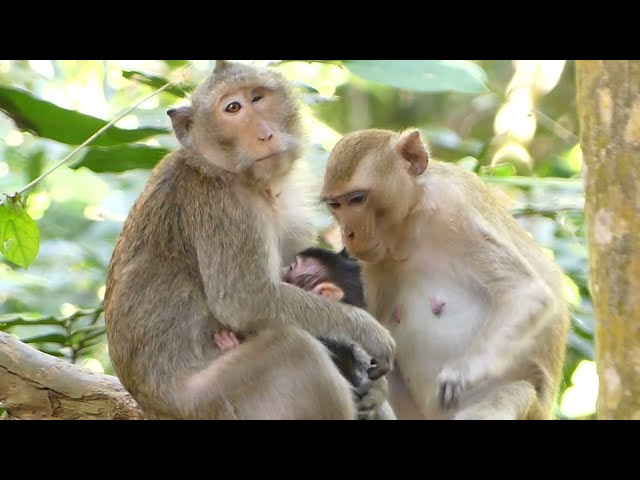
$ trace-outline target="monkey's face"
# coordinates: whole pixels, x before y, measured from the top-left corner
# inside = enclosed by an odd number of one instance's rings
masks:
[[[328,272],[324,266],[316,259],[301,255],[297,255],[293,262],[283,269],[283,277],[284,281],[308,291],[312,291],[316,286],[327,279]]]
[[[342,301],[346,293],[335,283],[328,280],[328,270],[318,259],[299,254],[294,261],[288,266],[284,268],[282,273],[284,281],[303,289],[321,296],[338,301]]]
[[[277,72],[224,61],[219,62],[207,81],[202,84],[193,95],[191,107],[183,107],[169,111],[177,137],[184,146],[196,150],[213,164],[226,170],[244,175],[251,179],[267,180],[281,176],[289,172],[293,162],[301,153],[302,136],[299,107],[295,96],[282,75]]]
[[[236,146],[246,164],[237,165],[242,169],[250,167],[259,163],[278,158],[290,148],[285,133],[278,127],[281,107],[277,93],[273,90],[262,87],[255,88],[241,88],[229,91],[214,102],[212,115],[214,122],[219,128],[222,135]]]
[[[426,161],[416,143],[422,144],[414,132],[400,136],[390,131],[372,129],[352,133],[345,136],[335,146],[328,161],[322,191],[322,198],[341,228],[343,242],[349,252],[365,263],[378,263],[394,253],[388,250],[394,243],[397,227],[408,215],[416,200],[416,176],[426,169]],[[420,169],[419,162],[424,162],[424,168]]]

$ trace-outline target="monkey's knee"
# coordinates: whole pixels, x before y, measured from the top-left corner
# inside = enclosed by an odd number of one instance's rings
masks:
[[[287,352],[296,368],[288,377],[310,393],[306,401],[311,407],[305,416],[309,418],[326,419],[357,419],[357,410],[352,387],[340,372],[332,358],[328,349],[318,340],[305,330],[295,329],[288,329],[284,334],[287,344]]]
[[[333,364],[325,347],[312,336],[303,330],[286,328],[263,331],[216,359],[207,367],[191,375],[183,383],[177,394],[182,401],[177,402],[182,416],[189,418],[243,419],[350,419],[356,417],[355,404],[351,395],[350,386]]]
[[[452,417],[457,420],[518,420],[528,418],[531,408],[538,403],[534,386],[530,383],[526,381],[517,381],[495,387],[477,396],[475,402],[466,405]]]

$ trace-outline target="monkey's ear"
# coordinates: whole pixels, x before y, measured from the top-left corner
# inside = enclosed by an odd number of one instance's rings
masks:
[[[429,160],[429,155],[421,138],[419,131],[413,129],[412,131],[402,134],[395,144],[395,150],[402,158],[410,163],[408,173],[414,176],[420,175],[426,170]]]
[[[343,299],[344,295],[344,291],[336,285],[330,282],[322,282],[313,288],[312,292],[317,294],[326,298],[333,299],[339,301]]]
[[[215,72],[221,71],[225,69],[229,66],[229,62],[226,60],[216,60],[214,71]]]
[[[184,106],[182,107],[174,108],[167,111],[167,114],[171,119],[173,129],[177,138],[183,146],[188,147],[192,146],[190,131],[193,121],[193,108],[190,106]]]

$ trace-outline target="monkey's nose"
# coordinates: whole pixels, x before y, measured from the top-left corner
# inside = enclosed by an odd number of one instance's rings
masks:
[[[260,141],[268,141],[272,139],[273,135],[272,131],[267,133],[263,134],[258,137]]]
[[[345,226],[344,229],[344,233],[347,238],[351,240],[353,240],[355,236],[355,234],[354,230],[347,226]]]

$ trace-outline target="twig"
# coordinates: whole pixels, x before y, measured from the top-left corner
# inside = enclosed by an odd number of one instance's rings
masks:
[[[577,213],[584,214],[584,209],[580,207],[570,206],[565,207],[551,208],[544,208],[540,209],[535,207],[525,207],[513,209],[512,208],[511,212],[513,216],[518,217],[532,215],[539,215],[554,219],[556,218],[558,214],[567,212],[572,213]]]
[[[577,135],[567,129],[554,120],[549,117],[537,109],[533,111],[536,114],[541,125],[549,129],[553,133],[560,138],[569,144],[575,144],[578,140]]]
[[[41,325],[68,325],[77,319],[84,316],[95,315],[96,319],[103,311],[103,306],[92,309],[79,309],[72,314],[67,316],[57,316],[51,315],[29,318],[19,314],[2,319],[0,317],[0,329],[13,326],[22,325],[32,326]]]

